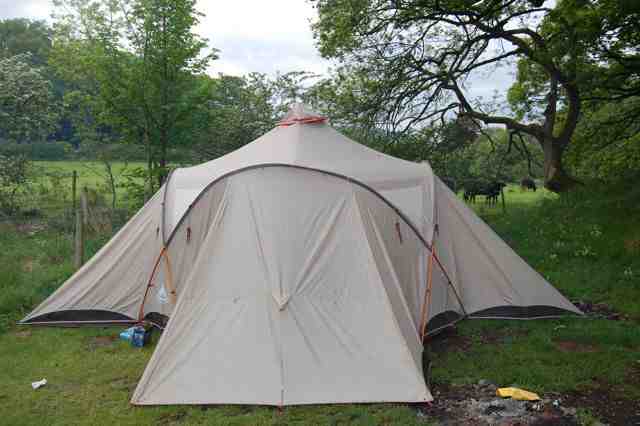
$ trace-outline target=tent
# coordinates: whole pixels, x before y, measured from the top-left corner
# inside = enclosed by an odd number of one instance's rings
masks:
[[[428,166],[391,157],[352,141],[329,126],[325,118],[297,104],[277,127],[253,142],[225,156],[197,166],[176,169],[155,196],[82,268],[21,322],[29,324],[90,324],[134,322],[148,317],[170,318],[133,396],[133,404],[257,404],[280,405],[357,402],[413,402],[433,400],[424,380],[422,366],[423,338],[463,318],[540,318],[580,312],[525,262],[441,182]]]

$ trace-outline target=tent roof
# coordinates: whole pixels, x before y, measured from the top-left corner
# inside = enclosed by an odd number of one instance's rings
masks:
[[[294,123],[289,125],[280,125],[247,145],[222,157],[196,166],[177,169],[173,177],[179,187],[202,187],[218,177],[235,170],[257,165],[273,163],[295,165],[324,170],[351,177],[379,190],[415,185],[425,179],[425,164],[414,163],[386,155],[353,141],[335,130],[324,121],[308,123],[304,123],[305,119],[319,117],[319,115],[305,110],[298,106],[292,109],[282,122]]]
[[[165,230],[168,236],[191,204],[207,185],[219,178],[232,172],[261,165],[274,164],[291,165],[321,170],[349,177],[366,185],[379,192],[399,190],[420,186],[433,188],[433,174],[428,164],[411,162],[393,157],[379,152],[352,140],[333,129],[321,115],[312,111],[300,104],[295,104],[278,126],[254,141],[222,157],[196,166],[176,169],[171,176],[167,191],[171,214]],[[402,200],[390,200],[403,210]],[[414,220],[417,216],[408,211],[402,211]]]

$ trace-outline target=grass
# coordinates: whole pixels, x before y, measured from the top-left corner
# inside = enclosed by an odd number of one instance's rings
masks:
[[[105,425],[178,424],[255,425],[286,425],[331,424],[335,425],[424,424],[409,407],[402,405],[332,405],[301,407],[287,407],[281,412],[273,407],[245,406],[221,406],[208,409],[199,406],[133,407],[128,404],[131,394],[154,348],[134,349],[124,342],[109,339],[118,331],[114,329],[71,329],[19,328],[0,336],[0,363],[4,377],[0,384],[0,411],[3,415],[2,424],[25,425],[41,424],[43,418],[51,425],[85,424]],[[50,382],[44,387],[33,392],[29,383],[44,377]]]
[[[42,174],[59,174],[68,176],[70,186],[70,177],[74,169],[78,174],[80,187],[85,185],[95,188],[104,184],[104,180],[105,168],[102,162],[95,161],[34,161],[34,167]],[[120,177],[132,169],[139,167],[144,168],[147,166],[142,162],[113,162],[113,173],[116,178]]]
[[[472,383],[481,378],[503,385],[515,384],[541,392],[560,392],[593,387],[603,382],[614,385],[616,391],[633,399],[640,399],[640,386],[625,379],[640,361],[640,208],[639,192],[582,192],[565,199],[549,194],[522,193],[512,186],[507,191],[507,214],[499,208],[476,205],[476,211],[525,259],[570,299],[605,304],[630,319],[626,321],[590,318],[582,318],[523,322],[475,320],[462,323],[458,331],[464,340],[472,343],[466,350],[432,354],[434,380],[449,383]],[[561,345],[570,341],[569,350]]]
[[[640,388],[626,379],[640,358],[640,284],[640,217],[638,192],[584,194],[564,201],[546,192],[524,193],[510,186],[507,190],[507,212],[478,203],[474,208],[513,248],[571,299],[604,303],[630,318],[624,321],[587,318],[535,321],[465,321],[460,324],[455,338],[442,338],[428,347],[426,352],[433,365],[432,382],[437,384],[463,385],[486,379],[502,385],[516,384],[539,393],[596,389],[605,382],[629,399],[640,398]],[[198,406],[134,407],[127,404],[154,346],[136,350],[115,338],[120,329],[108,328],[58,329],[17,327],[15,322],[49,294],[72,273],[70,237],[50,228],[40,228],[37,223],[30,225],[0,224],[0,349],[0,423],[16,425],[41,424],[44,418],[49,424],[209,424],[242,425],[315,424],[329,425],[428,424],[429,420],[417,416],[415,410],[403,404],[335,405],[284,408],[283,412],[270,407],[238,406],[202,407]],[[100,237],[89,241],[89,252],[95,252],[108,238]],[[44,377],[50,382],[35,392],[29,383]],[[45,166],[71,170],[75,165],[64,162]],[[581,419],[593,419],[588,406],[580,409]],[[571,342],[573,350],[564,350],[561,342]],[[446,350],[435,350],[436,342]]]

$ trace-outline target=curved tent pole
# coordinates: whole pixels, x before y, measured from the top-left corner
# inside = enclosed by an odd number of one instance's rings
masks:
[[[167,277],[166,283],[168,284],[169,290],[170,299],[172,304],[175,305],[177,300],[177,296],[175,287],[173,283],[173,276],[168,250],[164,250],[165,264],[166,271]]]
[[[432,283],[433,261],[436,249],[435,248],[435,238],[432,242],[432,250],[428,258],[427,273],[427,284],[426,288],[422,307],[421,311],[420,332],[421,340],[425,340],[424,339],[426,332],[426,328],[429,311],[431,302],[432,288]]]
[[[155,262],[147,284],[145,291],[139,311],[138,320],[142,321],[144,317],[144,306],[150,289],[153,285],[153,281],[156,275],[158,267],[166,249],[165,245],[161,250]]]
[[[416,236],[430,252],[433,259],[443,273],[459,304],[465,318],[468,315],[460,297],[450,278],[450,277],[437,255],[433,251],[433,247],[425,239],[408,217],[396,206],[370,186],[351,177],[337,173],[325,170],[304,166],[282,163],[265,163],[245,167],[230,171],[218,177],[212,181],[203,189],[189,206],[180,219],[169,236],[165,245],[165,249],[169,246],[189,214],[201,198],[214,186],[219,182],[231,176],[250,170],[262,168],[277,167],[291,168],[310,171],[328,175],[350,182],[367,190],[376,196],[388,206],[406,223]]]
[[[177,301],[177,295],[175,287],[173,283],[173,275],[167,248],[165,245],[161,250],[156,260],[146,287],[142,302],[139,310],[138,321],[142,321],[144,317],[144,307],[150,288],[154,286],[153,280],[154,280],[158,270],[158,266],[164,256],[165,261],[165,267],[167,275],[167,284],[168,284],[171,303],[175,305]]]

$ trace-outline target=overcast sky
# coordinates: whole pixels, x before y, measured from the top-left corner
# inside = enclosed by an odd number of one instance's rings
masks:
[[[252,71],[263,72],[273,75],[277,72],[306,71],[322,74],[326,73],[330,65],[328,61],[321,58],[317,52],[310,28],[310,21],[316,16],[313,7],[305,0],[229,0],[225,1],[207,0],[198,0],[197,9],[205,14],[198,28],[198,32],[209,41],[210,45],[220,50],[220,59],[212,63],[209,72],[212,76],[221,73],[239,75]],[[34,19],[48,19],[53,9],[51,0],[0,0],[0,19],[23,17]],[[488,75],[475,75],[467,86],[472,95],[490,98],[496,90],[504,92],[512,82],[512,67],[506,67]]]

